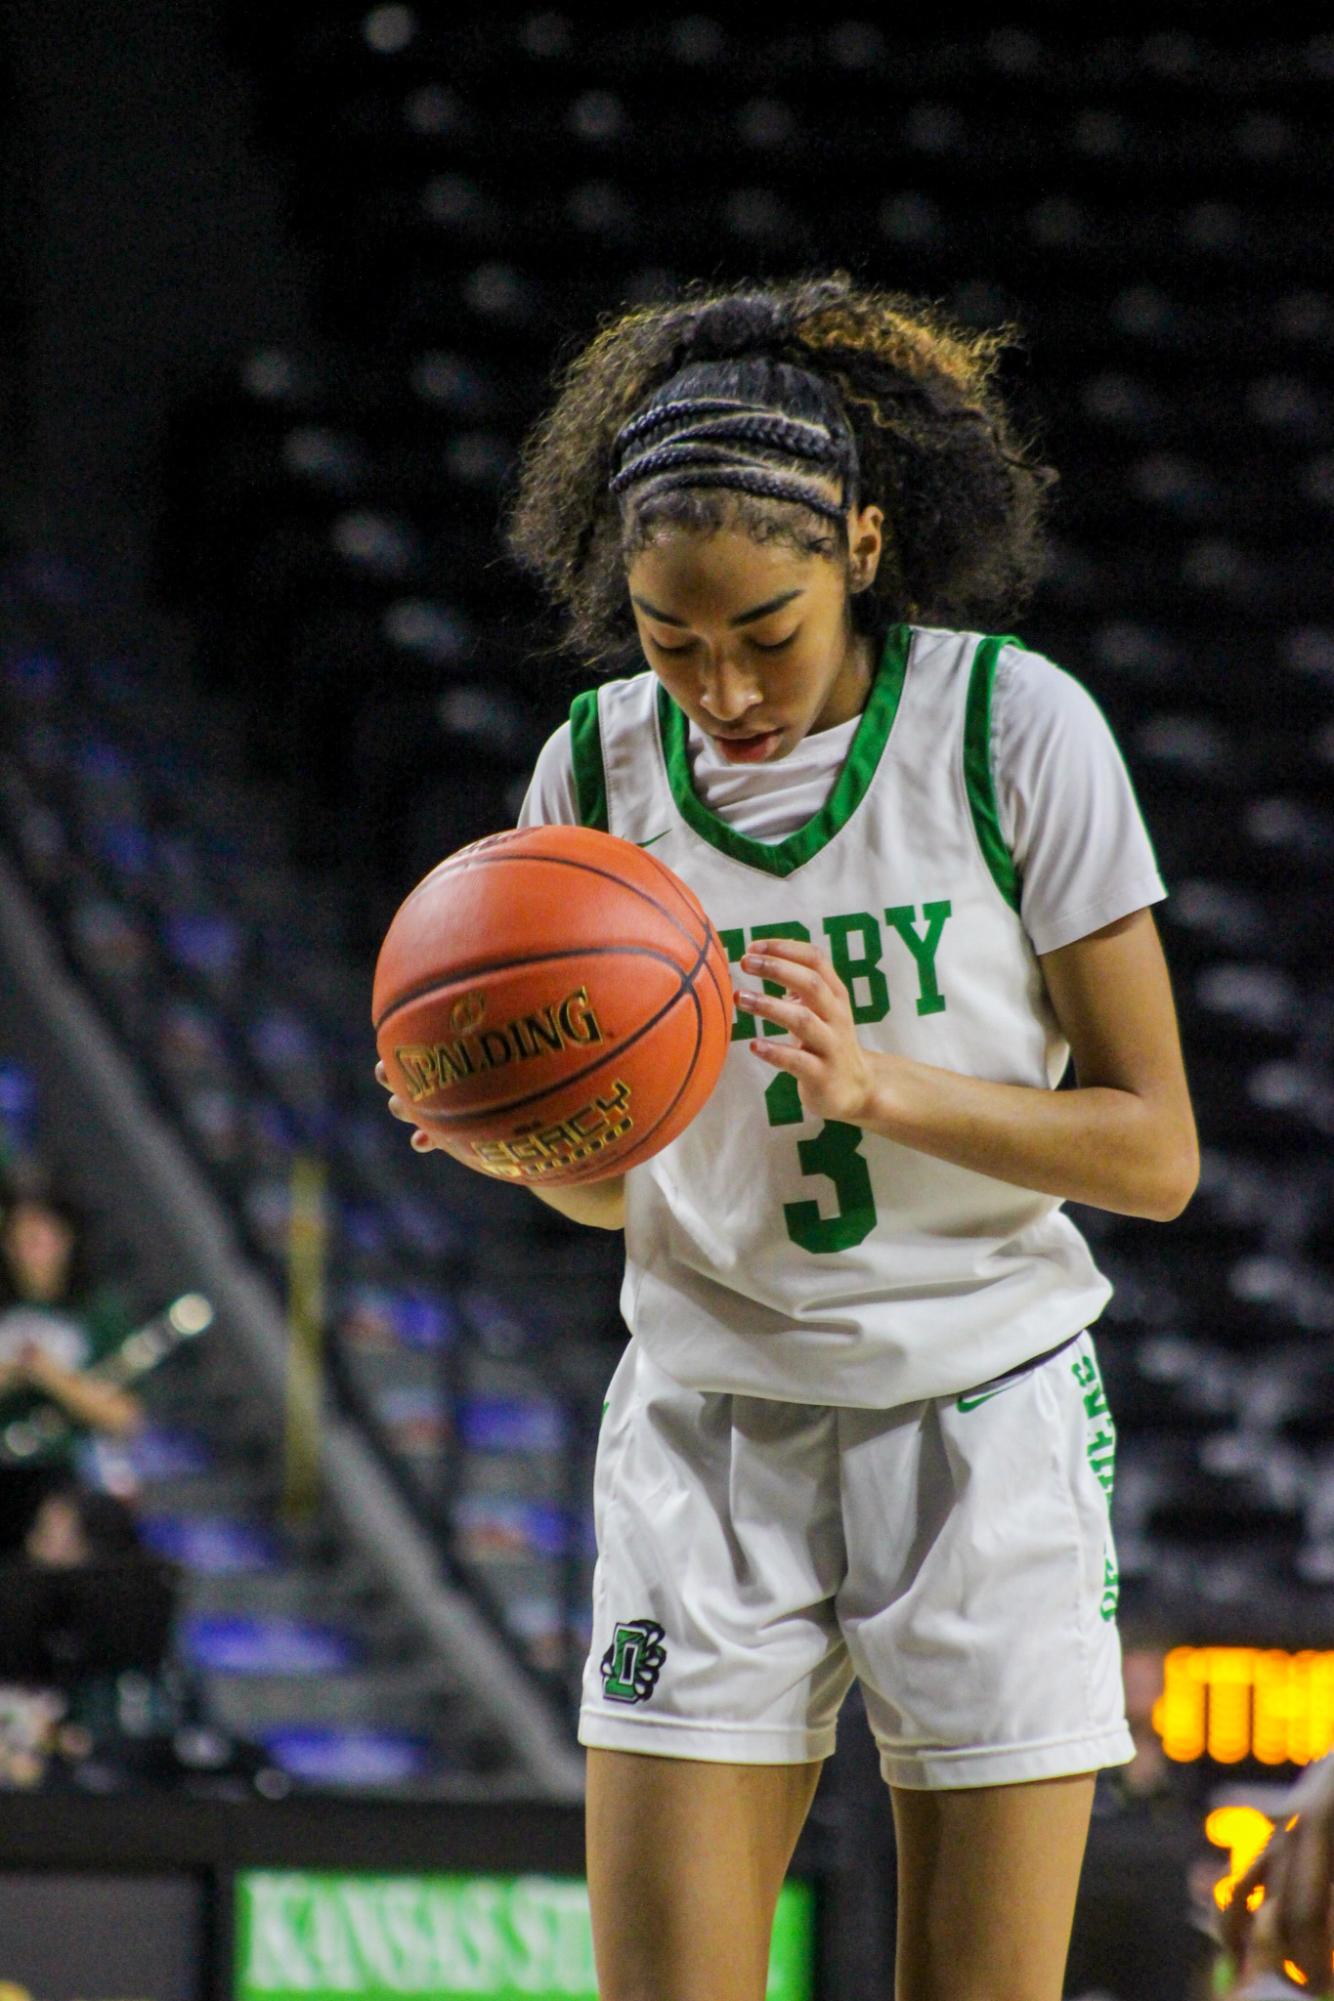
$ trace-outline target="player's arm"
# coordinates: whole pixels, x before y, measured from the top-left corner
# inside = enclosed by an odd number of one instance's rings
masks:
[[[824,953],[801,940],[757,940],[742,969],[785,986],[784,998],[739,991],[737,1004],[789,1031],[791,1039],[752,1042],[751,1048],[768,1066],[793,1073],[809,1113],[862,1125],[868,1132],[1002,1181],[1121,1213],[1168,1221],[1183,1210],[1198,1181],[1199,1155],[1168,975],[1152,914],[1144,908],[1039,958],[1052,1004],[1073,1053],[1078,1088],[1059,1092],[971,1077],[894,1054],[864,1050],[857,1039],[846,992]]]
[[[574,1222],[603,1229],[616,1230],[624,1227],[625,1215],[624,1175],[582,1186],[541,1189],[533,1186],[530,1191],[548,1206],[558,1211]]]

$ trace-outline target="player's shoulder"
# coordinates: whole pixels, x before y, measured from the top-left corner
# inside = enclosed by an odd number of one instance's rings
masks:
[[[567,718],[560,723],[547,738],[538,754],[534,767],[534,779],[539,780],[545,776],[568,769],[572,759],[571,742],[571,721]]]
[[[580,817],[576,791],[570,722],[566,720],[553,731],[538,754],[527,790],[518,815],[517,825],[578,823]]]
[[[1015,638],[1007,638],[998,653],[993,698],[993,720],[997,738],[1017,734],[1047,736],[1106,731],[1106,720],[1093,693],[1075,672]]]
[[[1017,686],[1039,699],[1052,696],[1064,669],[1014,635],[968,628],[940,627],[914,623],[907,627],[913,672],[955,679],[972,691],[980,678],[988,688]]]
[[[983,647],[995,653],[996,678],[1036,687],[1053,685],[1053,677],[1075,680],[1066,669],[1016,635],[970,628],[938,627],[914,623],[908,627],[914,660],[932,659],[942,665],[949,664],[971,673]]]
[[[1095,696],[1075,673],[1013,634],[913,625],[913,660],[927,675],[951,677],[970,710],[980,698],[988,714],[993,771],[1002,781],[1018,766],[1028,767],[1034,759],[1069,752],[1079,757],[1104,758],[1112,732]]]
[[[599,681],[580,691],[572,698],[569,714],[548,739],[539,756],[538,765],[552,767],[569,763],[576,744],[592,727],[600,732],[624,719],[638,720],[652,703],[657,678],[649,670],[636,675]]]
[[[637,674],[604,680],[575,698],[571,714],[577,714],[581,708],[595,709],[603,723],[614,723],[623,720],[639,720],[653,708],[658,681],[650,669]]]

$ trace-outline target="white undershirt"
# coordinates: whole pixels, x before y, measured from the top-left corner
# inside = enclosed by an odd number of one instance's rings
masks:
[[[804,738],[788,755],[772,763],[736,764],[727,761],[712,740],[693,723],[688,723],[687,750],[696,794],[709,809],[736,831],[762,842],[775,843],[805,825],[824,806],[850,749],[861,720],[860,713],[845,722]]]
[[[1008,646],[1000,652],[992,701],[992,762],[1002,834],[1021,875],[1021,917],[1036,952],[1050,952],[1166,896],[1126,768],[1106,720],[1082,684],[1042,656]],[[859,716],[806,738],[781,760],[751,765],[730,765],[692,723],[686,740],[695,790],[702,803],[734,830],[762,842],[778,842],[804,825],[826,803],[861,721]],[[567,722],[544,745],[519,816],[519,825],[579,822]]]

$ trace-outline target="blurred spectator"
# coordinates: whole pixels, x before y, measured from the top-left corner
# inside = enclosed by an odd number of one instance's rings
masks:
[[[70,1203],[48,1192],[21,1191],[12,1198],[0,1224],[0,1553],[18,1549],[52,1478],[70,1467],[80,1441],[92,1433],[123,1439],[140,1429],[142,1407],[130,1393],[96,1376],[97,1365],[114,1353],[132,1329],[127,1313],[105,1288],[91,1287],[82,1272],[82,1220]]]
[[[0,1635],[0,1654],[17,1649],[0,1694],[0,1785],[31,1786],[71,1772],[95,1758],[111,1772],[125,1765],[134,1745],[163,1739],[179,1723],[180,1702],[167,1661],[175,1591],[173,1570],[144,1549],[133,1510],[119,1498],[63,1481],[41,1497],[16,1562],[5,1567],[3,1587],[23,1637]],[[68,1579],[53,1591],[43,1586],[34,1600],[37,1577],[54,1573]]]
[[[42,1499],[24,1538],[23,1552],[30,1563],[46,1569],[70,1568],[97,1562],[133,1559],[144,1552],[131,1507],[114,1495],[88,1491],[70,1483],[52,1488]]]

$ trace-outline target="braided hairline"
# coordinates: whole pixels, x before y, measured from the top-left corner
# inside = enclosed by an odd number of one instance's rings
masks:
[[[825,432],[810,438],[790,435],[795,427],[782,417],[754,414],[701,423],[680,431],[664,444],[717,443],[750,444],[769,452],[849,470],[853,455],[847,443]],[[628,461],[617,478],[625,484],[645,458],[664,445],[650,446],[647,452]],[[621,490],[613,480],[612,490]]]
[[[614,495],[676,465],[716,466],[720,467],[753,465],[759,470],[779,472],[779,468],[767,465],[763,459],[750,454],[688,439],[679,439],[657,446],[632,462],[609,483],[609,489]],[[799,480],[820,478],[819,472],[806,475],[788,468],[788,476]]]
[[[644,495],[641,506],[652,500],[655,494],[690,487],[726,487],[744,491],[760,497],[793,502],[836,523],[843,523],[844,510],[798,477],[766,472],[759,469],[721,466],[716,468],[692,470],[688,468],[666,473],[654,479],[652,494]]]
[[[700,398],[674,400],[643,411],[626,421],[615,435],[614,448],[617,452],[656,429],[698,416],[711,416],[744,413],[752,410],[754,406],[739,398]]]
[[[759,461],[748,461],[741,455],[702,443],[672,441],[653,448],[634,460],[609,483],[609,490],[615,494],[677,466],[693,465],[699,467],[734,467],[749,462],[763,469]]]
[[[752,421],[761,420],[767,424],[791,426],[791,441],[803,456],[832,438],[829,427],[815,420],[802,418],[739,400],[701,397],[673,401],[645,411],[629,420],[616,434],[613,450],[618,457],[624,457],[625,448],[656,430],[681,424],[683,429],[689,420],[702,417]]]

